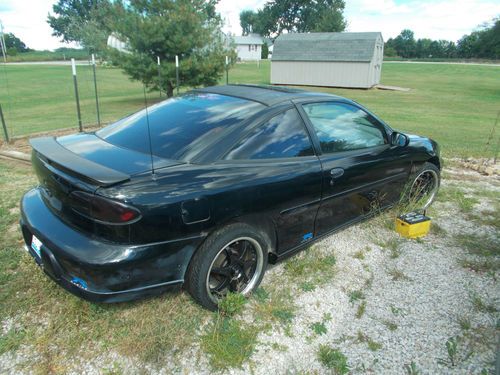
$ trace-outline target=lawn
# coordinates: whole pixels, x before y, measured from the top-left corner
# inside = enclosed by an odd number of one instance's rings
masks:
[[[500,109],[500,67],[450,64],[406,64],[385,62],[382,71],[382,84],[411,88],[410,92],[321,88],[313,89],[334,93],[351,98],[368,107],[395,128],[404,131],[432,137],[440,143],[445,157],[459,156],[491,157],[500,129],[495,130],[496,139],[487,146],[489,137]],[[11,135],[20,135],[48,130],[71,127],[77,128],[77,124],[73,85],[69,66],[30,65],[4,66],[0,70],[0,99]],[[99,67],[97,71],[102,121],[107,123],[131,113],[144,105],[143,89],[139,83],[130,81],[119,69]],[[91,67],[78,65],[79,88],[84,126],[96,125],[96,114],[93,81]],[[270,64],[265,61],[258,67],[256,63],[240,63],[229,71],[230,83],[245,83],[268,84]],[[148,94],[148,102],[158,101],[159,92],[152,92]]]
[[[406,259],[404,264],[415,264],[414,258],[405,258],[412,247],[420,246],[417,255],[452,263],[470,284],[450,283],[439,269],[435,277],[462,304],[470,293],[477,308],[468,317],[455,317],[453,306],[434,312],[448,317],[447,328],[440,332],[444,351],[446,338],[453,335],[461,339],[460,345],[477,345],[477,353],[492,354],[497,342],[490,343],[499,306],[480,294],[485,289],[495,289],[500,265],[498,251],[488,233],[498,234],[498,188],[479,184],[480,175],[473,181],[463,181],[470,174],[464,173],[454,177],[447,172],[439,198],[442,210],[431,210],[435,234],[418,241],[401,240],[391,228],[395,212],[332,237],[341,239],[332,246],[323,241],[321,252],[315,247],[269,271],[262,286],[248,302],[228,299],[225,312],[210,313],[197,306],[186,293],[168,294],[136,302],[108,305],[89,303],[68,293],[47,278],[22,249],[23,242],[19,229],[19,201],[24,191],[37,184],[31,168],[0,160],[0,321],[0,372],[62,373],[83,371],[110,374],[161,371],[168,373],[187,372],[191,369],[209,371],[244,368],[247,373],[254,369],[251,359],[270,353],[273,359],[261,367],[284,358],[299,358],[292,343],[297,341],[316,372],[339,371],[349,363],[362,369],[365,365],[348,347],[368,345],[362,352],[368,367],[387,356],[371,354],[388,350],[375,340],[379,333],[370,335],[353,329],[345,336],[331,325],[365,321],[367,327],[375,326],[381,332],[389,326],[390,341],[407,340],[406,345],[435,334],[425,331],[409,334],[402,330],[420,319],[420,312],[407,318],[401,312],[412,307],[367,303],[371,287],[387,278],[380,264],[388,264],[391,279],[410,284],[409,272],[419,273],[419,267],[396,268],[400,259]],[[476,66],[389,63],[383,66],[383,84],[411,87],[410,93],[373,90],[320,89],[352,98],[369,107],[396,128],[433,137],[440,142],[446,156],[491,156],[491,150],[484,147],[500,104],[500,68]],[[0,69],[0,102],[7,103],[6,117],[16,134],[76,125],[73,91],[69,66],[7,66]],[[111,121],[139,108],[144,104],[141,86],[128,80],[117,68],[98,68],[103,121]],[[87,67],[78,67],[84,124],[95,124],[95,115],[91,70]],[[255,64],[239,64],[230,71],[230,82],[268,83],[269,65],[264,63],[259,67]],[[391,321],[380,320],[371,309],[390,306]],[[339,307],[350,309],[343,319],[328,303],[340,297]],[[457,216],[463,217],[457,226],[466,237],[457,237],[452,229]],[[318,315],[310,310],[327,303],[330,312]],[[424,362],[435,361],[419,350],[411,353]],[[363,292],[353,291],[348,280],[360,281]],[[426,274],[417,294],[427,295]],[[279,335],[278,341],[261,342],[266,335]],[[377,243],[369,239],[372,233],[385,238]],[[459,318],[463,320],[461,332],[453,321]],[[291,363],[285,370],[292,373],[299,372]],[[148,101],[158,100],[158,93],[150,93]],[[464,354],[463,369],[472,368]],[[347,280],[337,289],[330,289],[340,280]],[[391,284],[385,293],[400,290]],[[375,255],[382,258],[379,264],[370,260]],[[478,227],[482,228],[474,238],[470,233]],[[384,368],[376,368],[371,372],[382,373]],[[398,345],[394,359],[401,355]],[[335,345],[346,351],[347,358]],[[452,365],[440,372],[450,372]],[[436,357],[447,355],[441,351]]]

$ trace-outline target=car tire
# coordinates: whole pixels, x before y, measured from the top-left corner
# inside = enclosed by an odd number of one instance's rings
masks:
[[[418,203],[418,208],[425,210],[432,204],[435,199],[439,189],[440,183],[440,170],[436,165],[430,162],[425,162],[423,166],[412,175],[410,181],[410,185],[408,193],[408,199],[410,203],[417,203],[417,201],[423,199],[423,201]],[[428,188],[429,190],[424,194],[428,195],[425,197],[421,194]],[[418,198],[420,194],[422,197]]]
[[[186,283],[186,288],[195,300],[204,307],[213,311],[217,310],[218,300],[230,291],[247,295],[257,288],[263,278],[268,262],[268,256],[269,242],[266,237],[249,225],[242,223],[236,223],[224,227],[211,234],[198,249],[194,255],[187,270]]]

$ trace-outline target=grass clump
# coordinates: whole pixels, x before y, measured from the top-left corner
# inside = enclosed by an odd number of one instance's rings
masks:
[[[411,279],[400,270],[393,268],[387,272],[390,277],[391,275],[392,280],[395,281],[410,281]]]
[[[207,332],[201,336],[201,347],[204,352],[208,354],[211,366],[215,370],[226,370],[230,368],[241,368],[242,364],[253,354],[257,340],[258,330],[251,326],[243,327],[242,323],[234,319],[218,316],[209,328]]]
[[[318,360],[326,367],[331,370],[334,374],[339,375],[343,375],[349,373],[349,367],[347,361],[347,357],[341,352],[339,350],[326,345],[320,345],[318,352]]]
[[[369,350],[373,351],[377,351],[381,349],[383,345],[375,341],[367,335],[360,331],[358,331],[357,336],[357,342],[360,343],[366,343],[368,347]]]
[[[20,329],[12,328],[4,334],[0,336],[0,355],[4,353],[18,349],[22,343],[25,337],[26,333],[24,330]]]
[[[350,303],[353,303],[357,301],[365,298],[365,297],[364,293],[360,290],[356,290],[352,291],[348,294]]]
[[[301,282],[302,284],[307,283],[307,287],[310,289],[312,285],[318,285],[328,281],[334,276],[334,267],[336,263],[336,257],[332,254],[321,254],[313,248],[309,248],[302,253],[288,260],[284,265],[285,273],[290,279]]]
[[[220,312],[225,316],[231,317],[238,314],[242,311],[244,306],[247,301],[245,297],[240,293],[232,293],[230,292],[223,298],[219,301],[218,306]]]
[[[362,301],[359,305],[356,312],[355,317],[358,319],[360,319],[364,314],[366,310],[366,301]]]
[[[471,254],[484,257],[496,257],[500,256],[500,247],[497,241],[495,241],[490,237],[485,235],[475,234],[460,234],[454,237],[457,245],[466,250]]]

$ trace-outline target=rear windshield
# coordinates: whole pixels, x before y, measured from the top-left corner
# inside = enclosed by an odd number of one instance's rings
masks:
[[[198,93],[170,99],[149,107],[130,116],[123,119],[96,132],[97,136],[112,144],[148,154],[150,150],[147,125],[148,119],[151,133],[151,147],[154,155],[168,159],[188,161],[195,155],[221,138],[229,129],[262,109],[263,105],[255,102],[223,95],[204,93]]]

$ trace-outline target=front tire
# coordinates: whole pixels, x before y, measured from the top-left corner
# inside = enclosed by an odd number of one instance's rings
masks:
[[[424,210],[428,208],[433,202],[439,189],[440,183],[440,170],[434,163],[427,162],[412,176],[409,194],[409,198],[410,204],[414,205]]]
[[[266,237],[250,226],[242,223],[235,223],[216,231],[207,238],[194,255],[187,272],[187,289],[194,299],[204,307],[210,310],[217,310],[218,301],[229,292],[247,295],[257,288],[263,277],[267,266],[269,245]]]

